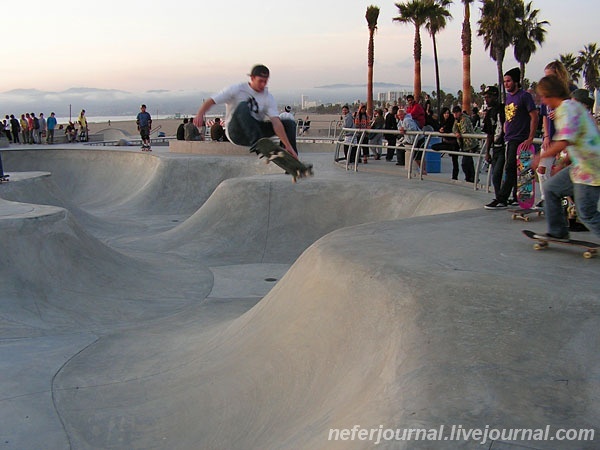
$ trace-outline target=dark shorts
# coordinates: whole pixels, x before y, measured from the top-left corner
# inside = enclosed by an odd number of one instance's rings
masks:
[[[142,139],[149,139],[149,136],[150,130],[149,126],[141,126],[140,129],[140,135]]]

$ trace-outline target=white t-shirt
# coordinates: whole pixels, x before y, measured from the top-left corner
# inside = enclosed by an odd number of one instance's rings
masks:
[[[262,92],[257,92],[251,88],[248,82],[241,82],[243,83],[233,85],[226,88],[220,92],[212,96],[213,101],[217,104],[226,103],[226,115],[225,120],[228,124],[232,114],[239,104],[243,102],[249,102],[251,114],[256,120],[263,121],[267,121],[271,117],[278,117],[279,113],[277,107],[274,97],[269,93],[267,88]]]

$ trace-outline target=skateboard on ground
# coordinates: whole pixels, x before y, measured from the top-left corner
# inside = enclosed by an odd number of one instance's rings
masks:
[[[533,145],[526,149],[517,149],[517,200],[521,209],[531,209],[535,202],[535,179],[536,175],[535,171],[531,166],[532,161],[535,153],[535,149]]]
[[[544,210],[540,208],[534,208],[530,208],[524,209],[523,208],[511,209],[508,211],[512,213],[512,220],[520,219],[526,221],[524,222],[528,222],[532,219],[528,216],[535,213],[539,217],[544,214]]]
[[[4,183],[9,181],[9,179],[10,175],[6,174],[5,174],[1,176],[0,177],[0,183]]]
[[[598,249],[600,245],[592,242],[570,239],[566,241],[559,240],[548,237],[540,238],[542,237],[534,237],[538,233],[528,230],[522,230],[522,233],[529,238],[536,241],[533,247],[536,250],[541,250],[549,247],[550,242],[559,244],[579,247],[585,249],[583,257],[587,259],[594,257],[597,253]]]
[[[305,164],[295,158],[283,148],[278,145],[272,140],[269,138],[260,138],[250,150],[251,152],[255,152],[262,158],[266,158],[268,163],[272,161],[278,166],[284,170],[287,174],[291,175],[294,183],[300,178],[313,176],[312,164]]]

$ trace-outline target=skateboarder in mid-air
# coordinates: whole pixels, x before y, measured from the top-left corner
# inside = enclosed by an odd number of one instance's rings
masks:
[[[150,138],[150,133],[152,122],[151,116],[146,110],[146,105],[142,103],[140,113],[138,113],[136,120],[137,125],[140,135],[142,141],[142,145],[141,149],[144,151],[151,151]]]
[[[277,136],[288,153],[297,159],[296,134],[296,123],[291,120],[281,120],[275,99],[268,91],[267,85],[270,74],[269,69],[263,65],[256,65],[251,70],[249,82],[243,82],[228,87],[214,95],[203,103],[194,119],[196,126],[201,126],[204,120],[204,116],[213,105],[225,103],[226,107],[225,125],[227,138],[235,144],[252,148],[261,138]]]
[[[566,150],[572,163],[554,175],[543,184],[545,202],[544,207],[548,230],[546,234],[535,235],[539,239],[547,238],[569,240],[568,223],[562,210],[562,198],[568,196],[574,197],[577,213],[580,221],[590,229],[596,236],[600,238],[600,211],[598,211],[598,202],[600,198],[600,133],[592,117],[583,105],[574,100],[569,99],[570,94],[567,87],[556,77],[546,76],[539,81],[536,89],[543,103],[555,110],[555,122],[556,131],[552,141],[534,160],[533,167],[537,167],[540,158],[553,157]]]

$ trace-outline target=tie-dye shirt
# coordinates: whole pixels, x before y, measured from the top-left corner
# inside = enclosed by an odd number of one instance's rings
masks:
[[[600,186],[600,132],[592,117],[583,105],[574,100],[564,100],[555,112],[555,122],[556,132],[552,140],[563,140],[568,142],[567,150],[572,161],[571,172],[571,178],[573,182],[587,185]]]

